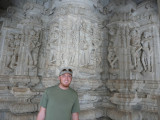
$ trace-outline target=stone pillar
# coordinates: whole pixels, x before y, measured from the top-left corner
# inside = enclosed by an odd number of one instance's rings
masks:
[[[156,99],[158,95],[159,87],[159,74],[157,74],[159,71],[159,48],[160,50],[159,42],[158,31],[157,27],[159,23],[156,11],[157,7],[155,3],[150,1],[142,3],[138,7],[133,1],[126,1],[124,0],[120,3],[110,2],[106,8],[109,7],[111,8],[111,17],[109,18],[109,22],[107,26],[109,32],[108,34],[109,36],[108,53],[109,69],[110,77],[106,84],[109,89],[114,92],[110,99],[111,103],[116,104],[118,108],[107,109],[107,114],[111,119],[118,120],[122,119],[125,120],[132,120],[139,119],[137,120],[148,119],[152,117],[147,118],[145,112],[150,113],[150,117],[155,115],[156,120],[158,117],[158,112],[156,106],[157,106]],[[153,104],[151,105],[148,104],[149,100]],[[142,12],[138,13],[139,9]],[[153,114],[154,111],[157,114]],[[147,97],[141,97],[146,96]],[[113,115],[116,114],[116,116]]]
[[[101,89],[103,85],[101,78],[102,66],[102,41],[103,43],[102,18],[97,14],[99,14],[92,5],[95,4],[91,1],[81,0],[72,1],[74,0],[68,0],[66,1],[55,1],[52,8],[54,10],[53,14],[49,23],[50,29],[48,42],[46,47],[47,53],[46,66],[45,64],[46,69],[45,74],[43,77],[42,82],[45,87],[49,87],[50,86],[58,83],[57,77],[61,68],[68,66],[73,69],[73,79],[71,87],[78,91],[80,102],[81,111],[80,116],[80,120],[90,119],[94,119],[99,118],[104,116],[103,107],[99,101],[101,101],[104,99],[102,97],[105,92],[103,93]]]

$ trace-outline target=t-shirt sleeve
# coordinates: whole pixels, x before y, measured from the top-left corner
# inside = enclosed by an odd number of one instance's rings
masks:
[[[73,105],[72,109],[72,113],[80,112],[80,105],[79,104],[78,95]]]
[[[45,94],[43,94],[40,102],[40,106],[44,107],[45,109],[47,107],[48,97],[46,89],[44,93]]]

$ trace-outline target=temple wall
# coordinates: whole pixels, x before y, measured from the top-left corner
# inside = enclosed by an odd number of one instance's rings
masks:
[[[112,10],[113,14],[112,14],[106,27],[108,29],[109,39],[108,50],[109,72],[109,78],[106,83],[107,88],[111,91],[111,95],[109,99],[114,106],[107,110],[107,114],[111,119],[118,120],[158,120],[158,110],[157,99],[159,95],[159,47],[160,49],[159,42],[159,21],[157,8],[156,4],[150,1],[144,2],[137,6],[130,1],[130,6],[125,5],[124,3],[120,3],[119,6],[114,3],[112,3],[113,6],[117,6],[117,9]],[[116,114],[116,116],[112,115]]]
[[[156,1],[147,1],[137,4],[131,0],[125,1],[126,0],[119,1],[115,0],[111,1],[81,0],[40,0],[38,1],[28,0],[21,2],[17,0],[17,4],[12,6],[8,7],[6,11],[0,11],[0,95],[0,120],[35,120],[39,107],[40,99],[46,87],[58,84],[58,75],[61,68],[68,66],[73,69],[73,80],[71,86],[78,92],[81,110],[80,115],[80,120],[158,120],[158,99],[160,92],[159,72],[160,66],[160,55],[159,51],[160,47],[159,34],[159,23],[158,10]]]

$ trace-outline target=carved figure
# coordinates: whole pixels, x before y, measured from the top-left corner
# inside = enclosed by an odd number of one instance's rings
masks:
[[[112,25],[109,29],[109,43],[108,47],[109,45],[108,50],[108,54],[107,58],[111,68],[114,69],[118,68],[118,59],[116,51],[116,47],[118,46],[118,37],[119,31],[113,26]]]
[[[14,45],[14,35],[13,34],[9,34],[8,37],[8,44],[7,49],[6,62],[6,66],[7,68],[11,68],[11,67],[10,64],[11,66],[12,57],[14,53],[15,46]]]
[[[87,39],[82,39],[79,44],[81,45],[79,45],[80,47],[80,64],[83,66],[88,66],[89,61],[88,58],[89,57],[88,52],[88,44],[86,40]]]
[[[49,54],[49,61],[50,65],[52,65],[56,63],[56,50],[54,46],[54,42],[49,42],[48,45],[48,50],[50,51]]]
[[[28,41],[25,42],[26,48],[26,57],[27,63],[29,66],[33,66],[34,64],[34,67],[37,63],[37,60],[39,48],[41,44],[39,40],[39,33],[32,29],[32,30],[29,31],[29,37]]]
[[[69,54],[71,54],[67,57],[69,57],[69,61],[70,65],[74,65],[75,64],[76,50],[75,52],[76,48],[76,42],[77,40],[76,35],[76,31],[73,29],[71,32],[71,40],[69,42],[69,46],[71,46],[70,50],[69,48]]]
[[[108,56],[107,57],[110,65],[112,69],[113,69],[117,68],[115,66],[118,61],[118,58],[114,49],[112,48],[107,49],[109,50]]]
[[[82,20],[80,23],[80,36],[82,32],[83,34],[81,35],[86,34],[87,27],[86,22]]]
[[[142,42],[141,40],[142,48],[142,54],[141,59],[144,70],[145,71],[147,71],[152,72],[152,68],[153,60],[152,59],[153,51],[151,43],[151,40],[152,36],[150,32],[146,31],[144,31],[142,35]]]
[[[130,42],[131,48],[130,46],[131,58],[131,62],[135,70],[136,69],[138,68],[138,62],[140,58],[140,52],[142,48],[140,42],[140,38],[138,32],[138,30],[134,29],[130,32],[131,39]]]
[[[38,55],[39,49],[41,45],[39,38],[39,32],[36,32],[36,34],[34,40],[33,38],[31,42],[32,46],[31,44],[32,47],[31,54],[33,61],[33,65],[36,66],[37,64],[38,59]]]
[[[109,29],[109,37],[110,35],[109,42],[109,46],[116,47],[118,46],[118,35],[119,31],[117,30],[115,29],[117,28],[111,27]]]
[[[11,62],[10,67],[11,68],[13,69],[17,66],[18,62],[19,54],[20,50],[19,52],[20,48],[21,36],[20,34],[15,34],[14,39],[14,51]]]
[[[79,42],[80,40],[79,44],[80,50],[80,55],[79,62],[81,66],[83,66],[87,67],[89,63],[89,58],[88,60],[89,55],[88,50],[88,43],[86,39],[86,33],[87,27],[86,22],[82,20],[80,23],[80,27],[79,30],[80,28],[79,34],[80,32],[80,37]]]

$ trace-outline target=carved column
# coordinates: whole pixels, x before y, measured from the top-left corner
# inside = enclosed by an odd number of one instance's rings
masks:
[[[5,80],[11,84],[4,83],[8,87],[1,89],[5,92],[9,91],[8,95],[2,95],[2,100],[5,99],[9,98],[8,100],[4,100],[5,102],[9,102],[9,106],[5,109],[9,109],[11,113],[8,117],[9,120],[18,120],[22,119],[26,120],[31,119],[35,119],[37,110],[38,110],[38,106],[37,101],[35,101],[37,95],[40,94],[39,91],[36,90],[35,86],[39,83],[38,70],[39,61],[38,57],[41,45],[42,25],[40,17],[41,17],[41,12],[44,8],[41,6],[36,4],[26,3],[22,11],[18,9],[13,7],[8,8],[8,12],[12,10],[13,11],[12,16],[14,22],[17,25],[11,26],[8,24],[5,26],[3,26],[3,35],[1,45],[2,43],[1,52],[1,74],[0,78],[2,83],[4,78]],[[16,115],[19,114],[19,116]]]
[[[59,83],[57,77],[61,68],[68,66],[73,69],[73,79],[71,87],[78,91],[80,102],[81,110],[80,119],[94,119],[99,118],[104,116],[104,112],[102,111],[103,107],[99,101],[103,100],[102,96],[107,93],[103,93],[101,89],[103,85],[101,80],[102,64],[102,44],[103,38],[102,23],[102,19],[95,10],[93,6],[94,2],[83,1],[79,0],[75,1],[70,0],[68,1],[55,1],[52,8],[54,13],[51,13],[51,20],[49,24],[50,29],[49,30],[49,37],[48,42],[46,48],[47,53],[46,66],[46,70],[42,80],[43,85],[46,87]]]
[[[150,1],[142,3],[136,7],[135,3],[131,1],[125,1],[125,0],[120,3],[115,3],[117,4],[111,2],[108,7],[111,3],[114,9],[111,9],[111,17],[109,18],[109,22],[107,26],[109,32],[109,36],[108,53],[109,69],[110,77],[106,84],[109,89],[113,92],[113,96],[110,99],[111,103],[119,108],[113,108],[107,110],[107,114],[111,119],[120,120],[120,119],[127,120],[132,120],[139,119],[137,120],[146,119],[152,119],[152,117],[147,118],[146,113],[153,117],[158,118],[157,104],[157,99],[159,88],[159,74],[157,74],[159,71],[159,47],[160,49],[159,42],[159,36],[157,27],[159,23],[156,12],[157,8],[155,3]],[[140,10],[142,11],[139,14],[138,11]],[[151,104],[148,103],[151,102]]]

